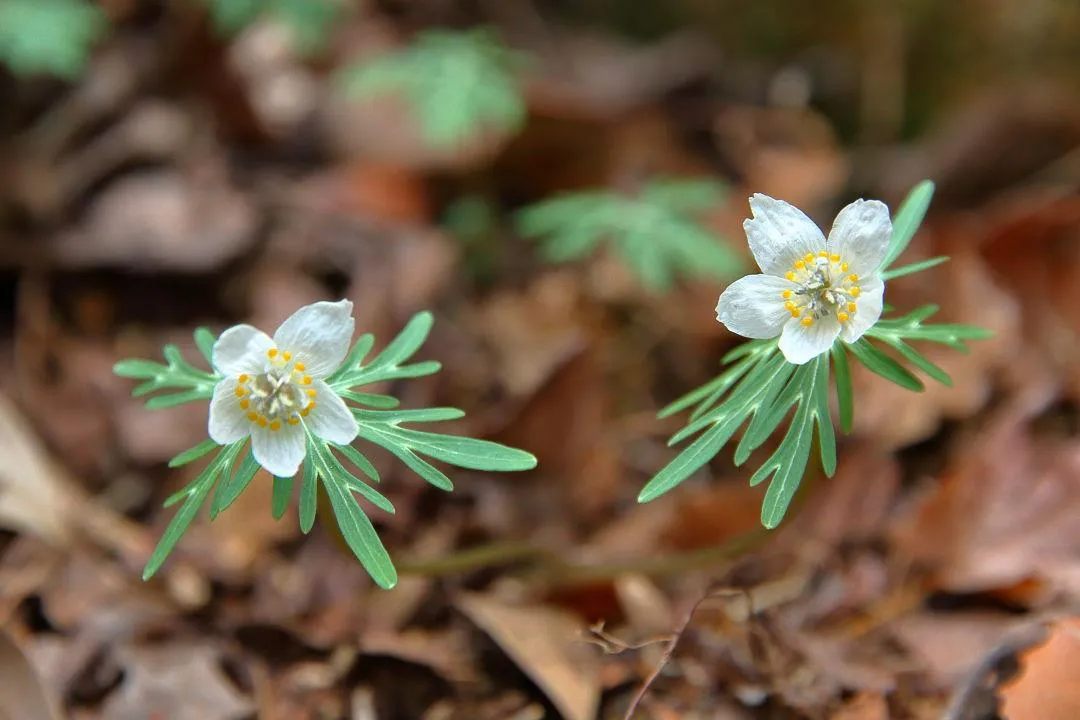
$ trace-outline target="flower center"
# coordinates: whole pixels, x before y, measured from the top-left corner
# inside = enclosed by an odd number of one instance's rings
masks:
[[[287,351],[281,352],[274,348],[267,351],[269,366],[265,372],[257,375],[240,374],[235,392],[240,406],[246,413],[247,419],[254,424],[275,431],[280,430],[284,424],[297,425],[315,406],[316,389],[310,387],[313,382],[311,376],[304,374],[305,368],[302,362],[292,362],[292,355]]]
[[[812,326],[814,322],[830,315],[835,316],[840,323],[847,322],[857,309],[857,299],[860,295],[859,278],[857,274],[849,274],[849,265],[839,255],[821,251],[817,255],[809,254],[795,262],[792,270],[785,273],[785,278],[795,284],[795,288],[782,291],[786,309],[806,327]]]

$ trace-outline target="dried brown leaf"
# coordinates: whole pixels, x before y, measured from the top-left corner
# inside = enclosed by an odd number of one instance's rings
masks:
[[[0,630],[0,720],[61,720],[56,701],[51,698],[25,654],[6,633]]]
[[[1054,624],[1047,642],[1025,654],[1021,659],[1023,670],[1016,680],[1002,689],[1002,715],[1005,720],[1073,720],[1080,716],[1080,657],[1080,618],[1067,618]]]
[[[599,662],[592,647],[582,641],[586,626],[573,616],[547,607],[512,606],[486,595],[468,594],[458,598],[455,605],[495,641],[526,674],[539,686],[567,720],[591,720],[595,717],[600,696]]]

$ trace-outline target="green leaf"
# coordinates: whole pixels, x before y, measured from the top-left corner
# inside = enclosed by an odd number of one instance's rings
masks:
[[[235,501],[251,482],[260,467],[258,463],[254,458],[253,453],[249,452],[244,458],[235,473],[226,473],[218,484],[210,507],[210,520],[213,521],[219,514],[232,505]]]
[[[427,339],[434,321],[432,313],[424,311],[416,314],[392,342],[365,365],[361,362],[374,344],[374,338],[367,334],[357,342],[343,366],[325,381],[336,391],[344,396],[358,386],[387,381],[425,376],[440,371],[441,365],[433,360],[407,365],[401,365],[414,355]]]
[[[523,237],[540,240],[542,253],[547,260],[558,262],[579,259],[593,252],[602,240],[607,240],[645,287],[654,290],[666,290],[680,277],[702,277],[727,280],[743,270],[743,262],[728,244],[702,228],[692,216],[720,204],[725,193],[723,184],[710,180],[653,179],[634,197],[612,192],[589,191],[559,196],[539,202],[518,212],[516,218],[518,233]]]
[[[347,458],[351,464],[352,464],[374,482],[380,482],[380,477],[378,472],[374,465],[357,449],[349,445],[344,445],[332,444],[332,446]]]
[[[497,132],[514,132],[524,124],[526,108],[515,74],[520,59],[499,42],[493,34],[484,30],[458,32],[440,29],[421,32],[409,46],[399,51],[343,69],[337,74],[336,83],[345,96],[358,101],[392,93],[404,97],[412,106],[428,143],[435,147],[452,146],[487,128]]]
[[[853,343],[847,344],[847,346],[858,361],[872,372],[900,386],[913,391],[922,391],[924,387],[921,381],[896,361],[868,342],[864,337]]]
[[[107,18],[95,4],[81,0],[1,0],[0,5],[0,58],[17,76],[29,76],[46,73],[68,80],[77,79],[83,72],[93,44],[102,37],[108,26]]]
[[[207,454],[220,446],[212,440],[207,439],[198,445],[182,452],[177,455],[168,462],[168,467],[173,468],[179,467],[189,463]]]
[[[293,477],[279,477],[275,476],[273,480],[272,513],[275,520],[280,520],[285,514],[292,496],[293,486]]]
[[[311,54],[324,48],[342,9],[342,5],[334,0],[204,0],[209,7],[215,29],[222,35],[229,36],[236,34],[264,14],[269,14],[280,22],[291,34],[296,49],[303,54]]]
[[[899,338],[895,338],[886,341],[906,359],[924,372],[929,376],[944,385],[950,387],[953,385],[952,379],[946,372],[926,358],[919,352]]]
[[[345,390],[340,392],[340,396],[345,400],[365,405],[378,409],[390,409],[395,408],[401,403],[396,398],[386,395]]]
[[[914,263],[887,271],[882,272],[880,276],[882,280],[886,281],[912,274],[932,268],[947,262],[950,258],[947,256],[939,256],[934,258]]]
[[[776,528],[782,520],[800,484],[808,462],[813,439],[814,426],[817,426],[823,464],[826,474],[831,475],[835,468],[836,453],[835,441],[827,406],[829,355],[820,355],[806,365],[805,382],[802,386],[802,397],[787,433],[775,452],[751,477],[750,484],[755,485],[772,476],[762,505],[761,522],[767,528]]]
[[[157,572],[190,524],[198,512],[218,477],[233,461],[246,442],[241,441],[227,446],[223,446],[219,452],[195,479],[165,501],[164,507],[168,507],[184,499],[184,503],[171,521],[151,556],[143,572],[143,580],[147,580]]]
[[[911,190],[894,217],[892,225],[893,229],[889,247],[879,269],[886,271],[904,251],[917,231],[928,209],[934,193],[935,185],[931,180],[924,180]]]
[[[389,590],[397,584],[397,573],[387,552],[370,521],[356,502],[349,489],[337,483],[324,483],[341,533],[346,542],[367,571],[379,586]]]
[[[848,435],[853,429],[854,418],[853,391],[850,369],[843,343],[834,343],[831,349],[831,353],[836,380],[836,390],[841,430]]]
[[[311,460],[314,452],[314,446],[309,437],[308,444],[308,456],[303,466],[300,493],[299,515],[301,531],[305,534],[309,533],[313,527],[316,518],[317,504],[317,489],[316,466]]]
[[[140,359],[128,359],[117,362],[113,368],[114,373],[122,377],[146,380],[133,389],[132,396],[139,397],[167,389],[174,389],[182,391],[149,398],[146,404],[148,409],[162,409],[189,402],[209,399],[212,395],[216,383],[222,379],[220,375],[202,370],[193,366],[184,359],[179,349],[173,343],[163,347],[163,355],[167,364]],[[196,343],[200,342],[199,333],[196,333]]]
[[[388,513],[393,514],[395,510],[391,502],[380,493],[361,481],[346,470],[342,464],[333,455],[322,441],[312,437],[312,444],[316,451],[310,459],[315,463],[317,472],[324,484],[333,483],[344,486],[359,493],[378,508]]]
[[[193,337],[197,347],[209,366],[213,369],[213,349],[216,339],[213,333],[208,329],[204,327],[199,327],[194,332]]]

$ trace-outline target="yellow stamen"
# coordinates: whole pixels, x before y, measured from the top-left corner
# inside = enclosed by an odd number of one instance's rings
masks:
[[[791,298],[793,294],[793,290],[784,290],[782,293],[782,297],[786,299],[787,299]]]
[[[795,309],[796,307],[793,301],[787,301],[784,305],[785,308],[790,311]]]
[[[267,356],[271,359],[275,358],[278,354],[278,350],[276,348],[272,348],[267,351]]]
[[[249,408],[250,404],[250,400],[249,400],[245,398],[241,400],[239,404],[242,409],[246,410]]]
[[[829,257],[829,253],[825,251],[819,251],[818,256],[822,258],[826,258]]]
[[[845,262],[841,264],[840,268],[841,272],[846,272],[849,268],[849,264]]]
[[[268,422],[267,418],[263,417],[264,416],[259,416],[256,421],[259,426],[264,428],[267,426]]]
[[[241,383],[246,383],[250,380],[250,376],[246,374],[242,374],[238,376],[238,382]]]
[[[804,258],[805,262],[810,263],[813,261],[814,257],[813,253],[808,253]]]
[[[291,360],[292,356],[292,355],[289,351],[285,351],[282,355],[283,358],[286,362]]]
[[[857,307],[856,303],[852,302],[848,302],[846,307],[847,307],[847,312],[852,313],[856,312]]]
[[[252,422],[256,422],[257,421],[259,416],[256,412],[252,411],[247,413],[247,419]]]
[[[291,416],[288,420],[289,425],[295,425],[299,424],[300,420],[300,418],[294,415],[295,416]]]
[[[838,317],[839,322],[843,323],[848,321],[849,317],[848,313],[843,312],[839,312],[837,317]]]
[[[830,257],[830,261],[833,262],[839,262],[840,258],[840,254],[832,254]]]
[[[803,260],[799,260],[794,263],[795,268],[801,270],[805,268],[806,264]]]
[[[302,379],[302,384],[303,384],[307,385],[312,383],[312,377],[307,375],[305,375]]]
[[[275,420],[269,423],[269,429],[272,431],[276,431],[280,430],[281,426],[280,421]]]
[[[317,391],[314,389],[307,389],[305,392],[308,396],[313,398],[317,395]]]
[[[851,274],[848,279],[853,283],[858,281],[860,277],[856,274]]]
[[[806,327],[810,327],[813,323],[813,319],[811,316],[807,316],[801,319],[801,324]]]
[[[246,393],[246,389],[242,387],[238,386],[237,386],[234,391],[236,396],[239,397],[243,397]]]
[[[306,368],[306,366],[301,362],[297,362],[294,367],[296,371],[303,372]]]
[[[860,288],[858,286],[854,286],[848,290],[849,294],[853,297],[858,297],[861,292]]]
[[[789,271],[785,274],[785,278],[789,280],[790,281],[795,281],[796,277],[795,273],[793,271]]]

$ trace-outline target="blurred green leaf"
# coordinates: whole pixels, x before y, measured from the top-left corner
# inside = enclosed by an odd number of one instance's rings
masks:
[[[1,0],[0,5],[0,58],[16,75],[25,76],[45,73],[69,80],[77,79],[84,71],[91,47],[104,33],[108,26],[106,17],[97,6],[84,0]]]
[[[484,28],[469,31],[427,30],[418,35],[411,45],[391,54],[341,69],[337,77],[337,84],[346,96],[359,101],[378,95],[399,94],[409,100],[429,144],[438,147],[453,145],[485,129],[514,131],[523,126],[526,110],[515,72],[523,58],[505,47],[492,32]]]
[[[239,32],[263,15],[267,15],[279,21],[291,34],[297,50],[303,54],[317,53],[324,48],[337,20],[346,6],[335,0],[204,0],[209,8],[215,29],[222,35],[230,36]]]
[[[516,219],[518,232],[524,237],[541,240],[544,257],[551,262],[577,260],[593,252],[606,239],[647,288],[660,291],[669,288],[679,276],[730,279],[744,269],[743,261],[726,242],[703,229],[691,217],[719,204],[725,193],[724,186],[713,180],[651,180],[636,197],[610,192],[587,192],[568,194],[539,202],[519,212]]]

